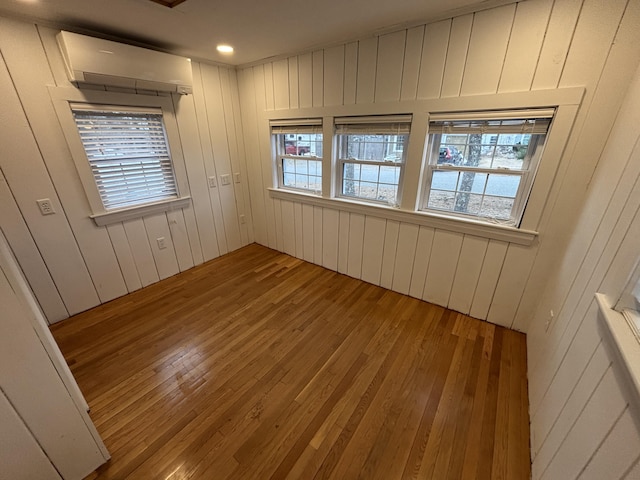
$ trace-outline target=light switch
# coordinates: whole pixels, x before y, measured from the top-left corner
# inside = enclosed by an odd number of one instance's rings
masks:
[[[230,185],[231,181],[230,175],[229,174],[225,174],[220,176],[221,184],[224,185]]]
[[[241,182],[241,178],[240,173],[236,172],[235,174],[234,172],[234,181],[239,184]]]
[[[209,177],[208,178],[208,184],[209,188],[216,188],[217,186],[216,176],[211,176]]]

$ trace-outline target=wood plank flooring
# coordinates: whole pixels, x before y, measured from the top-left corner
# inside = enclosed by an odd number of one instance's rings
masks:
[[[249,246],[53,326],[52,330],[90,406],[91,415],[113,458],[90,477],[102,479],[385,479],[528,479],[530,475],[525,336],[322,268],[257,245]]]

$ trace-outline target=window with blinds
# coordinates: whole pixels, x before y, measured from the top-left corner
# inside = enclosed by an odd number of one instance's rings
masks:
[[[396,206],[399,205],[401,180],[404,167],[412,115],[395,115],[393,116],[341,117],[335,119],[336,133],[338,141],[338,157],[339,191],[341,196]]]
[[[279,188],[298,190],[318,195],[322,194],[322,168],[323,146],[322,119],[274,120],[270,122],[271,131],[276,147],[276,164]]]
[[[105,210],[109,211],[147,204],[167,199],[177,198],[178,194],[170,153],[165,131],[161,109],[139,109],[127,107],[112,107],[100,109],[80,104],[72,104],[71,109]]]
[[[533,181],[546,136],[554,113],[554,109],[540,109],[536,110],[432,115],[429,126],[429,155],[425,178],[426,182],[421,209],[460,216],[473,217],[485,221],[512,226],[519,226]]]

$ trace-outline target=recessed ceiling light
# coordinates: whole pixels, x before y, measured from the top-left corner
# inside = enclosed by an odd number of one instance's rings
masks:
[[[218,51],[221,53],[228,54],[233,53],[234,50],[232,46],[226,45],[221,44],[216,47],[217,51]]]

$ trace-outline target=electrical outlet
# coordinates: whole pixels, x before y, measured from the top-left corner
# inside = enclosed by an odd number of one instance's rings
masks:
[[[225,174],[220,176],[221,184],[224,185],[230,185],[231,181],[230,175],[229,174]]]
[[[234,173],[234,179],[235,183],[241,183],[241,178],[240,173]]]
[[[159,249],[164,249],[166,248],[165,237],[158,237],[157,240],[157,244]]]
[[[53,214],[56,212],[55,211],[52,204],[50,199],[47,198],[45,199],[36,200],[37,203],[42,215],[48,215]]]
[[[216,188],[217,186],[216,176],[211,176],[209,177],[208,178],[208,184],[209,188]]]

